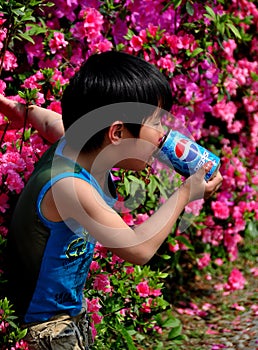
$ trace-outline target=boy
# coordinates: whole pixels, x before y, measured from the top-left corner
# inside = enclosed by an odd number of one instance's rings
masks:
[[[130,228],[112,208],[116,198],[115,191],[109,172],[112,167],[137,170],[142,170],[156,151],[164,134],[160,121],[160,114],[170,110],[172,102],[170,86],[165,78],[154,66],[134,56],[119,52],[106,52],[89,58],[71,80],[62,97],[62,124],[58,115],[34,107],[29,113],[29,122],[51,141],[58,139],[63,133],[63,124],[65,129],[65,135],[49,149],[38,163],[30,179],[20,196],[14,212],[8,240],[10,263],[10,290],[15,307],[28,331],[26,338],[30,349],[52,349],[56,350],[89,349],[91,343],[88,322],[85,316],[83,290],[94,249],[94,245],[97,240],[121,258],[135,264],[145,264],[152,257],[171,231],[172,227],[185,207],[189,202],[203,197],[207,198],[217,190],[223,179],[219,173],[207,184],[204,179],[204,173],[212,167],[209,163],[189,178],[184,183],[150,218],[140,225]],[[49,139],[49,128],[52,124],[54,129]],[[17,110],[17,120],[21,116]],[[40,121],[41,112],[45,116]]]

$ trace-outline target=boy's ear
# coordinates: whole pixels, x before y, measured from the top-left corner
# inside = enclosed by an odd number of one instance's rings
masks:
[[[113,122],[109,129],[108,134],[109,139],[112,144],[116,145],[120,143],[122,139],[123,136],[124,126],[123,122],[119,121],[114,121],[116,122]]]

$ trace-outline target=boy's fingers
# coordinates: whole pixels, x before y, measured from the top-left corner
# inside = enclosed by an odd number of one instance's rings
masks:
[[[211,161],[207,161],[209,162],[205,163],[203,167],[205,171],[205,173],[208,173],[211,169],[213,165],[213,162]]]
[[[200,177],[204,177],[206,173],[208,173],[212,167],[213,165],[214,164],[210,161],[206,163],[198,170],[198,172]]]

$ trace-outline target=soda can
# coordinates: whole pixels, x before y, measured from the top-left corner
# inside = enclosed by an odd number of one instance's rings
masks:
[[[193,174],[207,162],[212,161],[213,165],[209,172],[205,176],[206,181],[210,180],[215,175],[219,168],[220,164],[220,159],[214,154],[208,150],[198,144],[189,138],[177,131],[170,130],[169,132],[162,141],[158,151],[156,152],[155,157],[162,162],[170,167],[174,167],[175,171],[184,176],[189,176]]]

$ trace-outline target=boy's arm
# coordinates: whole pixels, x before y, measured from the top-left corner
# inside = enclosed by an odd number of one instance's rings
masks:
[[[30,105],[28,108],[28,118],[27,122],[32,125],[32,127],[38,131],[40,135],[50,143],[54,143],[62,137],[64,133],[64,128],[61,115],[51,110],[46,109],[35,105]],[[17,129],[23,127],[26,110],[25,105],[13,100],[7,98],[0,94],[0,113],[7,117],[10,123],[10,128]],[[0,130],[4,129],[6,125],[0,125]]]
[[[57,182],[52,188],[52,198],[62,220],[72,217],[78,222],[94,237],[103,245],[120,257],[125,260],[135,264],[145,264],[156,252],[160,246],[170,233],[172,228],[187,204],[194,200],[202,198],[207,198],[217,190],[221,183],[222,179],[220,173],[207,183],[204,179],[204,167],[195,174],[188,178],[182,186],[148,219],[143,223],[133,229],[126,225],[120,216],[106,204],[97,192],[93,189],[91,185],[80,179],[65,178]],[[47,206],[44,209],[49,210]]]

